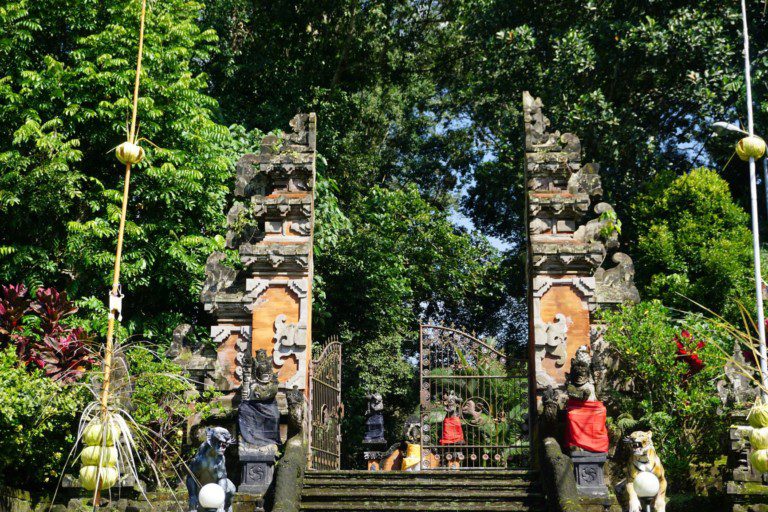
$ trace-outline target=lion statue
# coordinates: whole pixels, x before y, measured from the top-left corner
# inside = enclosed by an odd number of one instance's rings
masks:
[[[198,496],[202,486],[211,483],[215,483],[222,487],[225,493],[225,502],[222,510],[226,512],[232,512],[232,503],[235,492],[235,486],[227,477],[224,453],[229,445],[234,444],[234,440],[228,430],[222,427],[208,427],[206,431],[206,439],[201,445],[197,453],[190,463],[189,468],[191,474],[187,476],[186,483],[189,495],[189,512],[197,512],[200,505]]]
[[[659,491],[654,502],[654,512],[665,512],[667,483],[663,466],[655,450],[652,440],[652,432],[636,431],[631,434],[625,440],[628,444],[631,451],[627,467],[627,481],[626,490],[628,497],[628,512],[641,512],[641,504],[633,483],[638,473],[644,471],[652,472],[658,479],[660,484]]]

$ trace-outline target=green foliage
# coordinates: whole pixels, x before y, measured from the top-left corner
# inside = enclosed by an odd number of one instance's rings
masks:
[[[668,174],[660,175],[634,203],[633,214],[638,234],[638,276],[644,297],[661,299],[666,305],[689,309],[693,307],[691,300],[698,302],[719,313],[725,312],[732,317],[738,314],[734,299],[751,298],[751,235],[747,226],[748,216],[741,207],[734,203],[727,183],[712,170],[701,168],[679,177]]]
[[[104,301],[112,270],[124,170],[110,151],[124,140],[134,78],[140,1],[123,0],[106,5],[90,0],[60,2],[19,0],[7,3],[0,12],[3,35],[0,46],[0,138],[0,212],[4,220],[0,246],[12,249],[0,251],[0,281],[23,281],[30,285],[44,283],[68,290],[75,297],[97,296]],[[209,59],[217,38],[214,32],[197,27],[202,3],[173,0],[151,3],[147,18],[144,66],[138,112],[141,134],[159,147],[147,146],[147,158],[133,170],[128,214],[122,279],[128,300],[125,316],[131,330],[141,325],[151,335],[177,323],[180,316],[195,313],[205,260],[210,252],[224,245],[218,234],[224,225],[224,213],[233,173],[232,163],[259,136],[236,126],[229,130],[214,119],[217,102],[206,94],[207,82],[198,65]]]
[[[415,368],[408,361],[418,350],[417,323],[423,319],[456,319],[469,326],[490,324],[503,321],[496,306],[502,284],[493,278],[500,272],[501,257],[482,239],[461,231],[452,225],[447,215],[422,198],[414,185],[397,189],[374,187],[360,201],[357,208],[346,215],[334,214],[335,220],[322,226],[318,241],[321,248],[316,254],[316,282],[320,291],[315,294],[314,315],[316,335],[340,333],[344,346],[344,384],[347,412],[345,436],[354,446],[354,439],[360,436],[366,393],[376,390],[382,393],[389,407],[388,414],[399,436],[404,417],[412,413],[416,403]],[[319,218],[323,218],[337,209],[332,181],[320,186],[318,205]]]
[[[194,385],[184,374],[182,368],[168,360],[161,354],[157,354],[142,346],[138,346],[127,352],[129,370],[133,383],[130,395],[131,417],[151,434],[142,434],[144,446],[152,447],[149,452],[156,467],[165,468],[169,464],[177,464],[183,441],[187,418],[197,413],[203,414],[208,413],[209,405],[197,401],[200,397]]]
[[[616,430],[626,434],[635,429],[652,429],[654,442],[667,471],[669,481],[676,491],[692,486],[694,477],[689,472],[690,465],[697,462],[711,462],[720,456],[721,441],[729,423],[728,415],[724,412],[714,384],[722,372],[723,357],[714,342],[722,343],[727,351],[728,342],[724,334],[697,315],[689,315],[676,320],[668,309],[656,300],[623,307],[620,311],[604,313],[603,319],[609,327],[604,337],[611,346],[618,364],[610,377],[607,402]],[[676,340],[684,329],[689,331],[695,340],[707,340],[703,348],[694,349],[705,365],[701,371],[691,374],[689,365],[678,355]]]
[[[55,487],[74,443],[80,411],[90,396],[85,387],[72,385],[68,386],[55,383],[38,370],[29,368],[18,359],[12,346],[0,350],[0,430],[0,480],[4,485],[32,490]]]

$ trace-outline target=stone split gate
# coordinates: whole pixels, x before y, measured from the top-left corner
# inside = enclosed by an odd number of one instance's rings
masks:
[[[551,130],[540,100],[524,92],[526,212],[529,325],[528,361],[507,361],[504,355],[470,335],[435,325],[421,328],[421,415],[424,453],[446,462],[457,457],[468,467],[518,467],[528,463],[527,433],[535,423],[543,389],[563,389],[572,356],[582,344],[602,351],[601,327],[594,317],[598,309],[640,299],[633,282],[634,270],[630,257],[618,251],[617,215],[611,205],[604,202],[598,164],[582,163],[581,145],[577,135]],[[293,389],[303,392],[310,406],[306,429],[311,432],[313,466],[321,468],[338,468],[341,344],[331,342],[319,358],[312,361],[312,302],[316,115],[300,114],[291,121],[292,133],[264,137],[259,154],[244,155],[238,163],[235,190],[236,201],[228,214],[227,246],[239,253],[239,271],[227,264],[225,253],[213,253],[206,265],[206,279],[201,296],[206,311],[216,319],[210,334],[216,345],[216,351],[193,350],[180,359],[195,377],[223,393],[222,403],[235,407],[245,358],[263,349],[270,357],[280,385],[278,400],[287,430],[288,408],[284,393]],[[431,416],[438,409],[435,400],[446,401],[453,390],[467,431],[484,431],[463,449],[452,451],[439,444]],[[439,375],[461,359],[475,375]],[[472,423],[481,417],[516,434],[495,433]],[[505,385],[516,403],[500,403],[498,388]]]

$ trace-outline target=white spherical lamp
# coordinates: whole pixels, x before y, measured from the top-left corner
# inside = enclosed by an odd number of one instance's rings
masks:
[[[199,502],[202,507],[208,509],[213,509],[217,510],[223,508],[225,501],[225,493],[223,488],[219,485],[215,483],[209,483],[202,487],[199,494]]]
[[[633,483],[635,492],[639,498],[653,498],[659,493],[660,487],[659,479],[652,472],[646,471],[641,471],[636,476]]]

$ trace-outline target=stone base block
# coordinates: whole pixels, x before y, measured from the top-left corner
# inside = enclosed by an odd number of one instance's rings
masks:
[[[580,494],[587,496],[601,497],[609,495],[609,491],[605,483],[603,467],[607,459],[607,453],[598,453],[583,451],[572,452],[571,456],[574,466],[577,488]]]
[[[237,490],[238,494],[254,495],[263,496],[269,488],[274,478],[275,464],[277,457],[277,453],[276,446],[268,446],[253,450],[246,450],[241,446],[239,452],[239,456],[241,467],[241,483]]]

